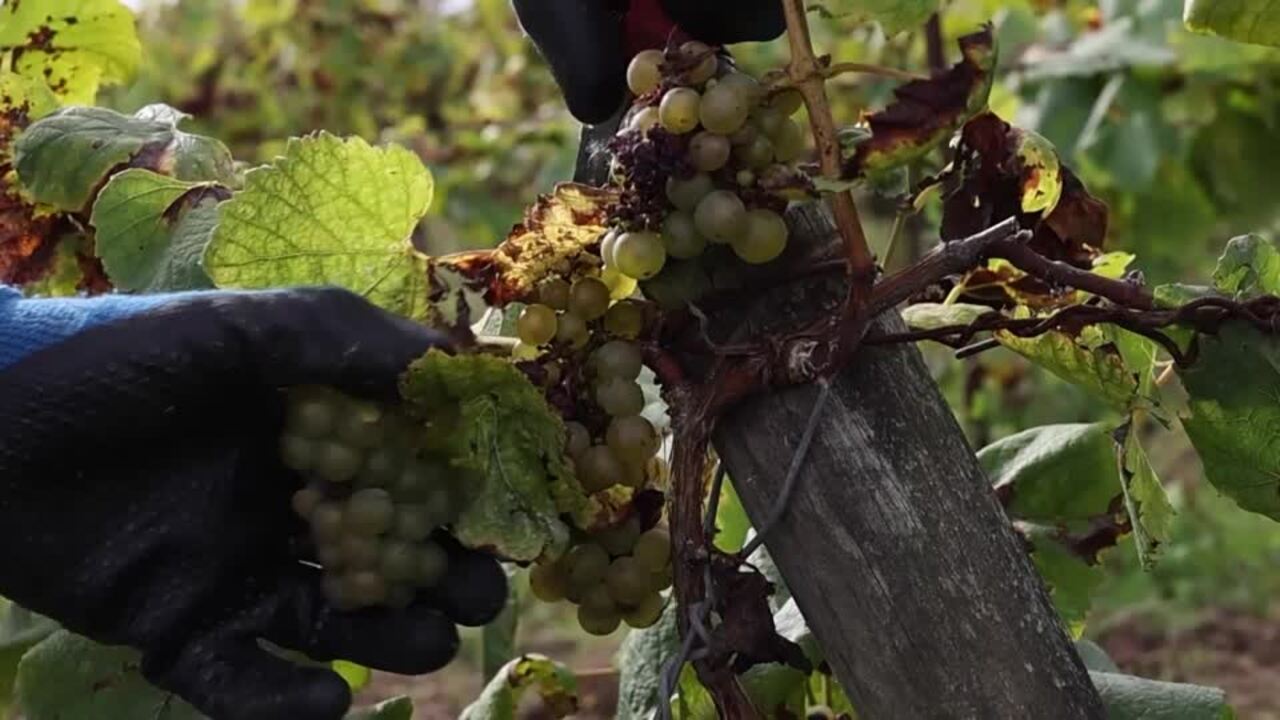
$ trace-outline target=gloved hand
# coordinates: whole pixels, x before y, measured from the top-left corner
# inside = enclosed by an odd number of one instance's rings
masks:
[[[625,74],[630,58],[643,49],[664,47],[674,30],[678,38],[695,39],[711,44],[771,40],[785,31],[784,15],[779,0],[512,0],[521,23],[551,67],[572,114],[583,123],[594,124],[606,120],[620,108],[627,94]]]
[[[155,684],[179,695],[216,720],[332,720],[342,716],[352,700],[346,682],[328,669],[295,665],[259,647],[259,639],[323,660],[342,658],[401,674],[425,673],[447,664],[458,646],[457,624],[479,625],[495,616],[506,600],[505,577],[495,560],[451,544],[450,573],[436,594],[422,596],[406,610],[336,611],[323,599],[317,569],[296,560],[293,543],[305,527],[290,511],[290,495],[302,482],[277,460],[283,412],[281,386],[324,384],[370,399],[394,399],[398,373],[441,338],[425,328],[383,312],[348,292],[328,289],[57,301],[21,300],[0,289],[0,548],[0,594],[102,643],[134,646],[143,653],[142,672]]]

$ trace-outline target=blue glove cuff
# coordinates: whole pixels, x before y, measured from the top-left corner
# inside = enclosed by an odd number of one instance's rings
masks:
[[[26,299],[18,290],[0,285],[0,369],[10,366],[28,355],[57,343],[85,329],[139,314],[194,293],[185,293],[150,295],[109,295],[92,298]]]

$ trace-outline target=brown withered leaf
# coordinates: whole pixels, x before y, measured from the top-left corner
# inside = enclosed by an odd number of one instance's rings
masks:
[[[1018,217],[1021,225],[1035,229],[1030,246],[1047,258],[1063,261],[1082,268],[1090,268],[1106,237],[1108,218],[1107,205],[1092,196],[1069,168],[1061,162],[1047,141],[1036,134],[1011,126],[992,113],[983,113],[965,123],[953,166],[945,183],[949,184],[944,201],[941,233],[944,241],[968,237],[1012,216]]]
[[[431,259],[434,276],[441,270],[456,272],[473,289],[482,293],[487,303],[495,306],[530,299],[540,280],[554,276],[571,276],[600,266],[599,258],[591,250],[605,231],[609,207],[619,200],[618,192],[611,188],[601,188],[575,183],[561,183],[548,195],[541,196],[526,212],[523,222],[514,227],[505,241],[492,250],[458,253]]]
[[[741,673],[758,664],[779,662],[808,673],[812,671],[812,666],[801,647],[778,634],[768,600],[773,590],[772,584],[758,571],[741,571],[727,564],[719,563],[713,571],[719,595],[718,609],[724,621],[713,632],[711,648],[713,655],[733,659],[733,670]]]
[[[0,284],[23,285],[39,280],[47,274],[53,266],[56,254],[55,217],[47,215],[39,216],[35,208],[23,200],[9,182],[12,170],[11,159],[11,146],[16,135],[30,123],[31,101],[22,97],[11,88],[6,88],[0,98]]]
[[[986,109],[997,58],[992,27],[986,24],[981,30],[958,39],[963,59],[949,69],[931,78],[911,81],[894,90],[895,101],[882,110],[869,115],[864,119],[872,135],[858,145],[853,156],[846,161],[843,175],[847,179],[895,168],[923,156],[953,136],[970,117]]]

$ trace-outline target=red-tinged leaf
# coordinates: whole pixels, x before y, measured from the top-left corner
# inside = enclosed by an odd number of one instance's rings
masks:
[[[1030,246],[1044,256],[1090,269],[1105,239],[1108,219],[1107,205],[1090,195],[1078,178],[1062,163],[1046,140],[1035,134],[1012,126],[989,112],[970,119],[964,126],[944,205],[942,236],[945,241],[967,237],[1015,215],[1024,226],[1035,230]]]
[[[884,109],[866,117],[865,122],[871,131],[871,137],[858,145],[853,157],[846,162],[844,177],[851,178],[874,173],[900,166],[924,155],[952,137],[968,118],[986,109],[997,57],[992,29],[989,25],[958,40],[963,59],[948,70],[929,79],[909,82],[895,90],[895,101]]]
[[[608,208],[618,201],[618,191],[610,188],[600,188],[574,183],[562,183],[549,195],[542,196],[526,212],[524,221],[513,228],[507,239],[493,250],[461,253],[435,258],[431,262],[433,271],[448,270],[461,275],[470,287],[482,293],[489,304],[497,306],[530,298],[540,280],[554,276],[567,277],[600,267],[600,260],[591,250],[605,231]]]

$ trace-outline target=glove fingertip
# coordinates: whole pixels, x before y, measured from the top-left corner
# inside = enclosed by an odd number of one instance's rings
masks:
[[[470,627],[482,626],[493,620],[504,608],[508,599],[508,579],[501,566],[493,557],[481,553],[458,548],[452,553],[448,571],[435,592],[431,593],[431,600],[457,624]]]

